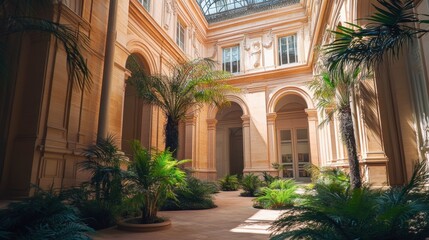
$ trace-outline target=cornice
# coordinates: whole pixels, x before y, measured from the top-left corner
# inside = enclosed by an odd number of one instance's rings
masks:
[[[318,15],[318,20],[316,26],[312,35],[314,37],[311,39],[309,55],[307,59],[310,66],[313,66],[314,64],[317,60],[318,56],[315,52],[315,47],[322,44],[322,42],[324,35],[324,31],[326,31],[326,28],[329,16],[329,11],[330,7],[327,6],[332,6],[332,5],[334,1],[321,0],[322,7],[321,5]]]
[[[300,4],[293,5],[282,8],[276,9],[269,11],[232,19],[222,22],[210,24],[208,27],[208,33],[207,37],[210,42],[217,38],[223,37],[234,34],[238,32],[233,30],[241,25],[250,24],[258,22],[262,24],[255,24],[250,28],[248,28],[242,32],[247,34],[256,31],[266,30],[284,26],[286,24],[300,23],[304,23],[308,21],[308,17],[304,13],[304,9]],[[225,33],[224,29],[232,29],[229,31]],[[291,14],[295,14],[298,15],[290,18]],[[222,35],[218,34],[217,35],[217,31],[221,31]],[[276,18],[280,19],[279,20],[272,22]],[[290,17],[285,17],[287,15]]]
[[[142,5],[138,4],[136,0],[130,1],[129,15],[130,19],[133,19],[136,26],[132,26],[133,21],[129,21],[130,24],[128,25],[131,29],[134,27],[134,30],[144,30],[144,32],[156,42],[160,44],[161,49],[166,52],[179,62],[187,61],[187,58],[183,52],[163,29],[150,15],[147,11],[145,11]]]
[[[312,65],[307,64],[289,68],[280,68],[259,72],[244,74],[236,75],[227,80],[228,84],[237,85],[253,83],[258,83],[262,82],[271,81],[274,79],[281,78],[285,76],[288,76],[308,73],[312,73]]]
[[[196,27],[198,30],[198,32],[204,41],[206,41],[206,37],[208,32],[208,23],[201,11],[196,1],[194,0],[187,0],[187,6],[191,7],[190,8],[190,12],[195,14],[189,14],[191,19],[195,20],[197,20],[193,22],[197,22]],[[182,1],[178,1],[181,3],[182,3]]]

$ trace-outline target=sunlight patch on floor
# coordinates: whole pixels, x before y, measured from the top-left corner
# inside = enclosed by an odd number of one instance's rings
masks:
[[[285,212],[286,211],[280,210],[270,210],[262,209],[264,210],[260,210],[252,216],[250,217],[241,224],[235,228],[230,230],[231,232],[242,233],[264,234],[268,235],[272,233],[269,231],[269,227],[270,227],[272,222],[278,218],[281,214]]]

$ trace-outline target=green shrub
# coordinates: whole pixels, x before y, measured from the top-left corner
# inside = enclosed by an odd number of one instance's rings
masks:
[[[262,187],[259,196],[255,199],[256,207],[260,207],[266,209],[284,209],[293,206],[295,199],[299,196],[296,192],[297,186],[294,180],[289,179],[289,180],[280,179],[274,181],[267,187]]]
[[[174,189],[178,186],[184,184],[186,177],[186,173],[179,168],[180,165],[185,163],[187,161],[177,161],[169,150],[159,151],[161,152],[154,151],[150,152],[142,147],[140,142],[136,140],[132,143],[133,154],[133,158],[129,165],[129,170],[127,174],[128,185],[135,190],[133,198],[134,204],[140,208],[142,215],[140,223],[146,224],[159,222],[164,220],[157,216],[157,212],[164,202],[169,197],[174,196]]]
[[[84,202],[78,206],[79,212],[80,210],[80,215],[84,222],[90,227],[96,230],[107,228],[116,225],[116,218],[114,213],[115,211],[109,206],[100,201],[94,200],[90,201]]]
[[[34,197],[29,198],[22,201],[9,204],[8,208],[0,210],[0,236],[4,239],[11,239],[54,240],[58,239],[73,240],[83,240],[90,239],[86,233],[94,231],[90,227],[86,226],[79,217],[77,209],[62,202],[61,198],[51,192],[44,192],[39,190]]]
[[[91,184],[84,183],[80,187],[61,190],[60,195],[62,199],[66,200],[69,205],[72,205],[78,209],[80,213],[80,216],[85,223],[92,228],[98,230],[110,227],[116,225],[116,219],[120,216],[121,212],[121,205],[111,202],[104,198],[99,198],[97,201],[96,199],[94,190]]]
[[[342,170],[338,168],[321,168],[321,169],[316,166],[313,165],[306,170],[310,172],[311,172],[312,180],[313,187],[317,184],[329,185],[331,188],[336,187],[337,187],[344,190],[350,187],[350,178],[348,174]]]
[[[244,191],[244,192],[240,194],[243,196],[249,196],[254,197],[256,192],[261,186],[261,181],[258,176],[257,176],[252,173],[245,175],[242,180],[241,183],[242,188]]]
[[[78,165],[81,170],[87,171],[92,175],[89,183],[93,188],[96,200],[103,201],[111,205],[120,205],[122,198],[122,181],[123,172],[121,169],[121,165],[126,163],[124,155],[119,150],[115,143],[116,141],[113,136],[108,136],[103,139],[98,139],[96,144],[91,146],[87,149],[85,149],[83,154],[87,159]]]
[[[263,181],[263,185],[265,186],[269,186],[273,181],[281,179],[277,176],[273,176],[271,175],[267,172],[262,172]]]
[[[239,187],[239,183],[238,179],[236,175],[227,175],[223,178],[219,179],[219,180],[220,189],[223,191],[237,191]]]
[[[214,185],[208,182],[205,182],[190,176],[187,179],[187,184],[182,187],[179,187],[174,190],[175,198],[171,198],[167,199],[163,206],[162,205],[161,210],[189,210],[208,209],[216,207],[215,203],[214,205],[212,194],[218,189],[214,189]]]
[[[274,231],[272,239],[335,239],[344,240],[355,239],[370,240],[374,239],[385,240],[418,239],[425,239],[429,234],[429,203],[428,199],[429,193],[425,186],[429,178],[426,169],[426,161],[416,165],[410,183],[402,187],[392,187],[386,190],[372,189],[365,187],[353,189],[347,188],[340,188],[336,182],[324,182],[316,183],[314,191],[306,196],[302,204],[294,207],[274,222],[272,229]]]

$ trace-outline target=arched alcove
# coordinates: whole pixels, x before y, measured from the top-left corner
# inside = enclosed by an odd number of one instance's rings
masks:
[[[306,168],[310,163],[311,165],[309,127],[306,110],[308,107],[304,98],[297,94],[292,94],[283,95],[277,102],[274,108],[276,114],[276,118],[275,122],[277,135],[278,151],[278,161],[280,168],[280,176],[287,178],[292,178],[304,181],[309,181],[310,175],[306,170]]]
[[[242,108],[236,102],[231,102],[230,106],[222,108],[217,112],[216,117],[217,122],[216,129],[216,143],[215,147],[216,151],[216,165],[217,177],[220,178],[228,174],[243,174],[244,164],[243,131],[243,119],[242,121],[243,112]]]
[[[133,86],[126,84],[124,100],[123,118],[122,127],[122,150],[127,154],[131,154],[130,144],[132,140],[136,139],[140,141],[145,148],[150,148],[151,146],[150,140],[151,118],[152,110],[151,106],[138,97],[136,90]],[[133,77],[139,77],[135,73],[138,71],[143,71],[146,75],[150,74],[148,63],[143,57],[138,54],[133,53],[127,58],[126,66],[129,75],[127,82],[133,79]]]

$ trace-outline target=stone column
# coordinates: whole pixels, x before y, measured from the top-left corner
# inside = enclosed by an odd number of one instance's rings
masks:
[[[275,124],[277,115],[276,113],[269,113],[267,114],[267,118],[268,142],[268,152],[269,158],[268,169],[272,169],[274,163],[278,163],[277,154],[277,147],[276,132],[276,128]]]
[[[215,119],[207,119],[208,133],[208,170],[214,170],[215,173],[216,171],[216,130],[217,120]]]
[[[114,58],[116,38],[116,28],[117,16],[118,0],[110,0],[108,21],[106,41],[105,53],[103,73],[102,88],[101,94],[99,115],[98,124],[98,131],[97,135],[98,139],[107,137],[108,133],[109,121],[109,108],[111,91],[112,79],[112,75],[114,64]]]
[[[191,159],[192,161],[192,168],[194,169],[198,169],[198,164],[195,157],[195,134],[196,120],[196,116],[194,115],[187,115],[185,121],[185,159]]]
[[[308,123],[309,144],[310,148],[311,159],[311,163],[315,165],[320,166],[319,156],[318,151],[318,125],[317,110],[315,109],[306,109],[305,112],[307,113]]]
[[[250,116],[248,115],[243,115],[241,118],[243,122],[242,124],[243,134],[243,154],[244,166],[244,170],[242,171],[246,172],[252,168],[251,158],[250,143]]]

